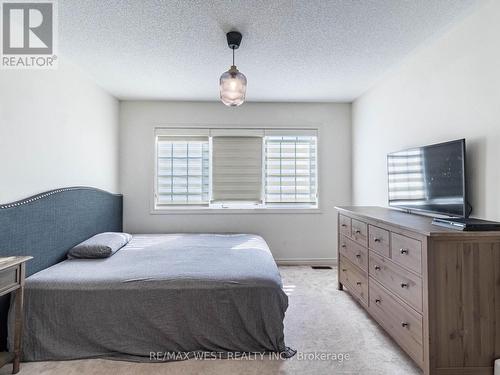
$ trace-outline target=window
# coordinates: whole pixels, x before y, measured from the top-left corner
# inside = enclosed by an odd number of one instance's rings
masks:
[[[157,210],[194,207],[213,209],[218,208],[247,209],[286,208],[316,208],[318,203],[317,194],[317,130],[283,129],[192,129],[159,128],[155,130],[156,150],[155,197],[154,205]]]
[[[301,203],[316,204],[316,136],[270,136],[265,139],[266,147],[266,180],[265,184],[266,188],[266,202],[271,203]]]
[[[209,141],[208,137],[193,137],[159,136],[157,139],[157,168],[156,191],[156,204],[160,206],[163,205],[201,205],[209,203]]]
[[[262,137],[238,136],[215,136],[212,141],[212,202],[237,202],[262,203]]]

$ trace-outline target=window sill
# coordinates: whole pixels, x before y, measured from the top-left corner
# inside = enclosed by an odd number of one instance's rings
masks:
[[[256,208],[221,208],[199,207],[189,207],[181,206],[183,207],[160,208],[156,208],[150,211],[150,215],[169,215],[182,214],[186,215],[195,214],[322,214],[322,210],[318,207],[306,207],[302,208],[298,207],[278,207],[264,208],[260,207]]]

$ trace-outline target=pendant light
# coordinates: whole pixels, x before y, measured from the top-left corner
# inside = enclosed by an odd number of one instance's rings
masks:
[[[225,105],[233,107],[243,104],[246,92],[247,80],[244,74],[240,73],[235,65],[234,59],[235,49],[239,48],[242,38],[242,34],[236,31],[232,31],[226,34],[228,46],[232,49],[233,59],[233,63],[229,70],[223,73],[220,78],[220,99]]]

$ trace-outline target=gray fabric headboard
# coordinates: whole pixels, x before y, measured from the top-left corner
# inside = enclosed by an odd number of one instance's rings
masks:
[[[0,256],[27,255],[34,256],[26,265],[27,276],[51,266],[65,259],[66,253],[70,248],[82,241],[98,233],[111,231],[122,232],[122,195],[112,194],[98,189],[86,187],[69,187],[46,192],[16,202],[5,204],[0,204]],[[6,336],[6,311],[8,307],[8,299],[3,297],[0,301],[0,351],[4,346],[4,340]]]

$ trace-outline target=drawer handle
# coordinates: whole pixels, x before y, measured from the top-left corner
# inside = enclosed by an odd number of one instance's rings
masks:
[[[361,257],[361,255],[360,254],[356,254],[356,258],[360,259]]]
[[[361,234],[361,230],[355,230],[355,234]]]
[[[346,248],[346,244],[343,243],[341,246],[342,248]]]
[[[381,304],[381,300],[382,299],[378,298],[376,299],[375,300],[376,305],[377,304]]]
[[[362,283],[359,281],[355,283],[359,286],[361,286]]]
[[[400,250],[400,254],[403,255],[407,255],[409,254],[409,250],[404,248],[401,248]]]
[[[405,322],[402,322],[401,325],[402,327],[407,328],[409,327],[409,323]]]
[[[405,282],[401,283],[401,288],[409,288],[409,284],[407,283],[403,283]]]
[[[344,269],[341,270],[344,272],[346,272],[348,270],[344,268]]]
[[[378,271],[381,270],[381,267],[377,265],[376,266],[375,264],[374,269]]]
[[[348,226],[345,224],[341,224],[341,226],[345,228],[346,227]]]
[[[379,238],[374,238],[374,241],[377,242],[381,242],[381,239]]]

